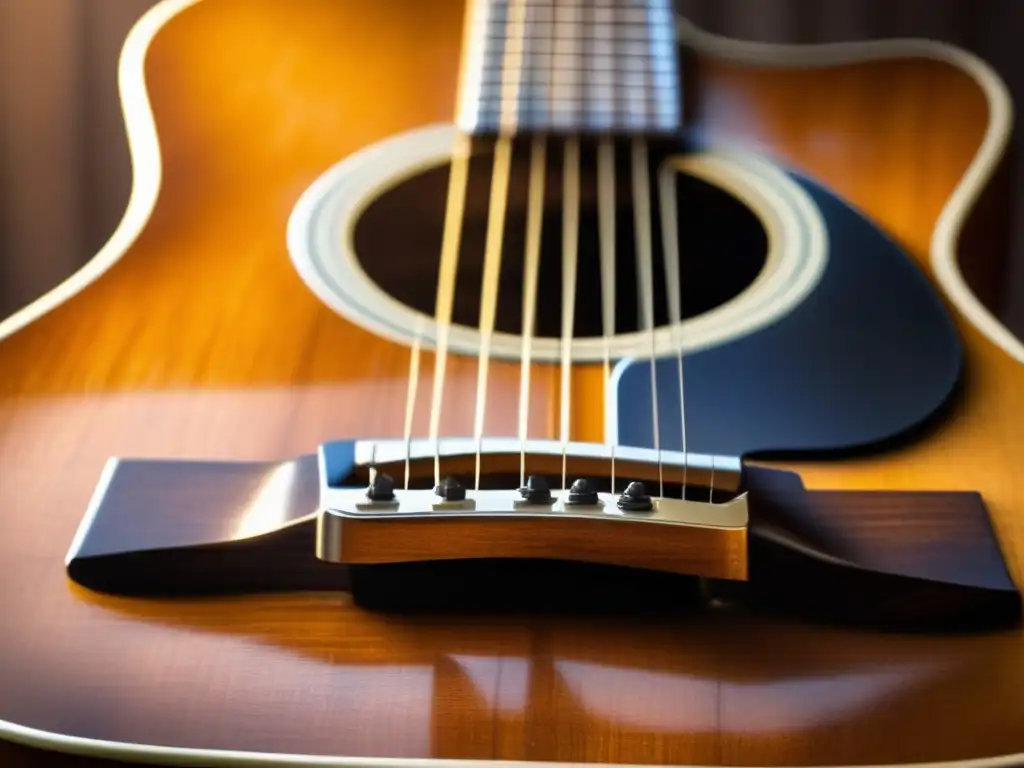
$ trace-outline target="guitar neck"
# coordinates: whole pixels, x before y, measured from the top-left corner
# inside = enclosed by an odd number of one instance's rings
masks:
[[[680,72],[671,0],[469,0],[457,120],[459,127],[468,134],[499,133],[509,135],[523,132],[664,134],[676,132],[680,125]]]

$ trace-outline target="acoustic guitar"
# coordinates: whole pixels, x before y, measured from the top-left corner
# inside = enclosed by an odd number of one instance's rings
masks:
[[[135,182],[121,225],[89,265],[0,326],[0,730],[3,765],[92,765],[92,759],[191,765],[325,765],[451,768],[481,761],[754,766],[937,764],[981,768],[1024,763],[1024,643],[1019,626],[1024,528],[1024,349],[985,304],[1003,277],[1003,162],[1013,107],[992,68],[966,52],[926,40],[779,48],[717,38],[674,16],[667,0],[164,0],[136,24],[124,47],[119,76]]]

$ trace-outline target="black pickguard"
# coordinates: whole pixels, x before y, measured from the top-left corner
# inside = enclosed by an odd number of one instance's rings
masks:
[[[790,313],[768,327],[733,342],[685,356],[686,451],[733,455],[813,454],[861,450],[907,436],[939,414],[956,390],[963,369],[963,352],[956,328],[934,287],[900,246],[837,196],[809,179],[793,176],[818,205],[827,224],[830,252],[826,271],[815,291]],[[629,362],[618,383],[618,443],[635,446],[654,447],[649,359]],[[677,450],[682,448],[677,359],[673,356],[656,362],[661,447]]]

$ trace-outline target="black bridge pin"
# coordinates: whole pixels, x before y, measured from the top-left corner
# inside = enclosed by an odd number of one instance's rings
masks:
[[[579,478],[573,482],[568,495],[567,503],[575,505],[596,505],[598,502],[598,492],[593,482],[586,478]]]
[[[520,494],[528,503],[542,504],[551,503],[553,499],[547,482],[543,476],[532,475],[527,478],[526,485],[519,489]]]
[[[618,508],[624,511],[650,511],[654,508],[651,498],[647,493],[644,484],[638,481],[634,481],[629,484],[623,493],[619,498],[617,504]]]
[[[466,497],[466,490],[453,476],[447,476],[434,488],[434,493],[445,501],[463,501]]]
[[[388,502],[393,501],[395,497],[394,488],[394,481],[389,475],[382,473],[376,473],[365,494],[369,500],[375,502]]]

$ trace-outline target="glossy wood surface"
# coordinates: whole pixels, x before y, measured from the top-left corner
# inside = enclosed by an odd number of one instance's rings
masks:
[[[69,584],[62,561],[105,460],[113,455],[273,460],[305,453],[323,439],[401,436],[408,352],[347,324],[320,305],[297,278],[284,250],[285,221],[299,193],[338,158],[395,132],[452,118],[461,26],[460,0],[204,0],[170,23],[152,45],[147,74],[166,169],[158,205],[141,238],[106,276],[68,304],[0,344],[0,617],[0,719],[44,730],[135,743],[327,755],[763,765],[793,765],[961,759],[1024,751],[1024,640],[1017,631],[982,637],[920,638],[722,615],[692,621],[630,622],[593,619],[400,619],[358,611],[344,594],[160,602],[102,596]],[[708,61],[701,70],[702,115],[712,129],[738,133],[822,178],[880,222],[926,266],[935,217],[977,147],[987,114],[977,86],[947,65],[920,61],[769,72]],[[1015,579],[1024,577],[1024,492],[1018,480],[1024,413],[1024,372],[961,318],[969,369],[961,404],[929,438],[885,456],[797,466],[809,488],[978,490],[983,493]],[[475,360],[450,361],[442,430],[450,435],[471,433]],[[514,434],[519,368],[492,363],[487,434]],[[591,369],[574,378],[574,432],[582,440],[600,435],[601,374]],[[531,437],[557,434],[556,370],[536,369]],[[12,747],[0,757],[14,764],[45,757]],[[425,431],[429,385],[418,400],[417,432]]]
[[[660,499],[657,511],[610,514],[555,506],[549,513],[498,511],[510,492],[472,496],[477,511],[464,519],[452,507],[436,510],[431,491],[396,491],[397,505],[362,506],[363,489],[333,490],[321,501],[317,455],[286,462],[119,461],[109,464],[86,519],[67,556],[68,574],[76,584],[95,591],[133,597],[206,596],[291,591],[350,591],[355,605],[382,611],[505,614],[509,612],[630,614],[694,612],[706,597],[728,601],[737,610],[905,631],[974,631],[1017,626],[1021,617],[1021,597],[1008,574],[983,501],[976,492],[808,491],[794,472],[746,466],[744,495],[727,503],[697,503],[684,510],[671,496]],[[717,582],[677,576],[681,572],[721,579]],[[327,473],[336,478],[331,458],[326,459]]]
[[[345,518],[341,526],[341,556],[345,563],[373,563],[505,557],[520,558],[552,557],[557,559],[648,568],[668,572],[724,579],[745,579],[747,574],[746,530],[697,526],[659,526],[640,522],[618,523],[611,521],[588,524],[566,519],[541,519],[513,521],[442,520],[438,521],[366,520]]]

